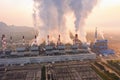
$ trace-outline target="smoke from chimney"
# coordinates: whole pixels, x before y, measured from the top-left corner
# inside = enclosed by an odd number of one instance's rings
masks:
[[[62,35],[64,39],[61,39],[61,41],[66,43],[71,42],[73,41],[70,38],[69,32],[72,32],[74,34],[76,33],[80,35],[80,37],[81,41],[85,42],[86,40],[86,35],[84,29],[85,20],[92,10],[93,8],[96,4],[98,0],[34,0],[34,7],[33,12],[34,10],[33,16],[34,24],[35,28],[37,26],[39,28],[39,32],[38,37],[39,37],[38,42],[42,43],[43,37],[44,39],[46,35],[47,37],[47,33],[48,34],[52,35],[52,39],[55,41],[57,41],[56,39],[58,34],[60,34]]]
[[[106,39],[104,37],[104,32],[102,31],[100,31],[100,36],[101,34],[102,39]]]

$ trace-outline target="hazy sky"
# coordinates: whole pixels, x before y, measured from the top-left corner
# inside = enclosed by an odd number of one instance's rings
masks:
[[[98,5],[94,8],[92,12],[88,17],[86,21],[86,25],[85,25],[87,29],[91,30],[91,26],[92,28],[92,29],[96,27],[100,28],[98,29],[105,31],[103,30],[113,31],[111,32],[120,31],[120,0],[101,0],[99,4],[98,2]]]
[[[0,0],[0,21],[7,22],[5,23],[12,25],[10,24],[19,25],[33,26],[32,16],[33,10],[33,1],[31,0]]]
[[[120,31],[120,0],[101,0],[93,10],[91,14],[90,14],[86,20],[86,24],[85,27],[89,30],[94,29],[96,27],[100,28],[101,30],[103,29],[115,31]],[[27,26],[33,26],[32,14],[33,12],[33,1],[31,0],[0,0],[0,21],[6,22],[7,24],[12,25],[12,24],[20,26],[24,25]]]

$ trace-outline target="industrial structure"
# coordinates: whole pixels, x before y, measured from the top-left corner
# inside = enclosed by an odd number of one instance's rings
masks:
[[[46,42],[47,40],[45,47],[37,45],[37,43],[36,34],[34,39],[32,45],[31,44],[27,44],[25,38],[25,36],[22,36],[22,40],[21,43],[16,43],[15,47],[14,49],[10,48],[11,50],[9,53],[6,53],[6,52],[9,48],[7,48],[7,44],[6,43],[8,42],[4,42],[5,35],[2,37],[3,49],[0,53],[1,53],[0,56],[1,57],[0,64],[8,65],[11,64],[20,64],[25,63],[23,64],[29,63],[36,62],[34,63],[49,62],[66,61],[79,60],[96,59],[96,54],[92,52],[86,48],[81,48],[81,43],[79,39],[78,38],[78,34],[75,34],[75,38],[73,40],[73,45],[72,45],[68,48],[70,49],[66,48],[65,44],[63,44],[61,40],[61,36],[59,34],[58,36],[58,40],[56,44],[52,43],[51,43],[49,35],[48,34],[47,38]],[[13,45],[14,44],[10,44],[13,43],[12,38],[12,37],[11,35],[10,42],[12,42],[9,44]],[[7,59],[3,59],[6,57],[7,57]]]
[[[8,67],[0,66],[0,80],[41,80],[41,65],[35,65],[31,64],[33,65],[20,66],[14,65],[14,67]]]
[[[109,50],[108,44],[108,40],[106,39],[100,39],[96,38],[98,37],[97,29],[96,27],[95,36],[95,40],[93,44],[92,45],[92,51],[93,51],[98,54],[101,55],[105,56],[113,54],[115,54],[114,50],[110,49]]]
[[[97,73],[93,71],[95,70],[93,70],[88,62],[62,62],[64,63],[49,64],[48,64],[46,68],[47,68],[46,71],[47,80],[103,80],[96,74]]]
[[[95,40],[90,49],[88,45],[84,44],[79,40],[78,35],[79,34],[75,34],[73,41],[73,44],[69,45],[69,48],[66,48],[65,44],[62,43],[61,39],[61,35],[58,35],[57,43],[52,43],[49,35],[48,34],[45,46],[38,45],[37,39],[36,35],[35,35],[32,45],[27,43],[25,39],[25,36],[22,36],[22,40],[20,42],[16,43],[13,42],[13,39],[11,35],[9,41],[7,41],[5,35],[2,35],[1,41],[2,45],[2,49],[0,51],[0,80],[42,80],[43,74],[46,79],[43,80],[102,80],[94,70],[90,61],[96,60],[97,54],[100,54],[105,56],[107,55],[114,54],[114,51],[108,48],[108,40],[98,40],[97,37],[97,30],[96,28],[95,36]],[[45,68],[44,72],[41,66],[43,66],[43,63]]]
[[[96,40],[96,41],[93,45],[93,51],[95,51],[95,52],[104,56],[111,55],[111,54],[115,54],[114,50],[110,49],[109,50],[108,44],[108,40]]]
[[[61,36],[59,35],[58,34],[58,39],[56,44],[51,42],[49,34],[47,37],[46,44],[45,46],[39,46],[38,44],[36,34],[32,44],[27,44],[24,36],[22,36],[22,40],[21,43],[17,44],[15,48],[14,49],[10,48],[7,47],[8,41],[7,43],[5,35],[2,35],[2,40],[1,38],[2,46],[2,50],[0,52],[0,64],[8,65],[19,64],[35,63],[52,62],[66,61],[79,60],[87,60],[96,59],[96,53],[104,56],[112,54],[114,54],[114,51],[110,49],[109,50],[108,44],[108,40],[103,40],[105,39],[99,40],[97,39],[98,33],[97,34],[97,29],[96,27],[95,36],[95,40],[91,47],[91,49],[85,44],[82,43],[78,38],[78,34],[75,34],[73,41],[73,44],[68,47],[70,48],[66,48],[65,44],[63,44],[61,40]],[[13,45],[13,43],[12,36],[11,36],[9,41],[11,46]],[[8,58],[5,58],[6,57]]]
[[[2,35],[1,44],[2,42],[2,51],[1,49],[0,54],[1,52],[0,57],[4,57],[7,53],[7,56],[11,55],[9,56],[19,56],[17,57],[21,56],[19,57],[23,56],[21,57],[26,56],[36,56],[40,55],[41,51],[41,48],[42,48],[43,53],[42,51],[42,53],[45,55],[65,55],[67,52],[67,54],[71,54],[75,53],[75,54],[79,53],[78,54],[84,53],[88,53],[92,52],[88,49],[88,46],[82,43],[81,42],[78,38],[78,34],[75,34],[75,38],[74,36],[72,47],[71,45],[69,49],[66,49],[65,43],[64,45],[61,40],[61,36],[59,34],[58,36],[58,40],[56,44],[53,44],[51,43],[49,35],[47,37],[46,43],[45,47],[41,47],[41,46],[37,45],[38,41],[37,43],[36,34],[34,40],[32,44],[33,45],[30,45],[26,44],[25,38],[26,37],[22,36],[22,42],[17,44],[18,45],[14,45],[17,47],[13,50],[12,48],[8,48],[7,45],[10,44],[11,47],[13,44],[12,36],[10,36],[10,40],[9,43],[6,40],[6,39],[5,35]],[[109,49],[108,44],[108,40],[102,39],[103,40],[98,40],[97,38],[98,34],[97,31],[97,27],[95,33],[95,38],[94,45],[93,43],[91,48],[93,52],[94,51],[96,53],[104,55],[114,54],[115,52],[113,50]]]

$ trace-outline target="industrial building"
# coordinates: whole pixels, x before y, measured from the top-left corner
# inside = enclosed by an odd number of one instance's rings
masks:
[[[109,50],[108,44],[108,40],[98,40],[94,43],[93,48],[95,51],[96,49],[96,52],[105,56],[113,54],[115,54],[114,50],[110,49]]]
[[[42,63],[51,62],[49,63],[56,62],[71,61],[76,61],[91,60],[95,60],[96,58],[96,54],[94,53],[81,53],[83,54],[79,54],[67,55],[61,55],[57,56],[59,55],[53,56],[40,56],[28,57],[24,57],[10,58],[0,58],[0,65],[5,65],[5,66],[17,64],[18,65],[24,64],[22,65],[26,64],[37,63]]]
[[[53,45],[50,40],[49,35],[47,37],[47,42],[45,46],[44,47],[39,45],[37,45],[37,40],[36,35],[33,41],[32,45],[30,45],[26,44],[26,41],[24,35],[22,38],[22,42],[21,40],[20,44],[15,45],[15,48],[9,48],[7,47],[7,43],[5,35],[2,36],[2,48],[0,51],[0,80],[42,80],[41,77],[42,77],[41,75],[42,71],[41,66],[43,63],[46,69],[45,74],[46,80],[102,80],[91,67],[90,61],[95,60],[97,56],[96,53],[104,55],[114,54],[114,51],[108,48],[108,40],[100,40],[96,39],[94,43],[92,45],[91,49],[85,44],[82,44],[80,40],[78,38],[78,34],[75,34],[75,36],[73,40],[73,44],[68,47],[70,48],[66,48],[65,44],[62,43],[60,34],[59,36],[58,34],[58,39],[57,43],[53,43]],[[12,37],[11,36],[10,41],[11,47],[13,44]]]
[[[56,45],[52,45],[50,42],[49,38],[49,34],[47,38],[47,43],[45,47],[45,53],[48,55],[54,55],[52,54],[57,55],[61,55],[65,54],[65,45],[61,42],[61,38],[59,34],[58,39],[58,40]]]
[[[106,56],[115,54],[115,51],[111,49],[109,49],[108,42],[108,40],[106,39],[99,39],[97,38],[98,34],[97,32],[97,28],[96,27],[95,35],[95,39],[94,43],[93,43],[91,48],[93,49],[91,50],[100,55]]]
[[[48,38],[48,42],[45,47],[45,51],[44,52],[40,52],[40,46],[37,45],[36,42],[37,44],[36,35],[32,46],[29,46],[25,44],[25,40],[23,35],[22,39],[23,37],[22,44],[19,44],[15,49],[15,51],[10,52],[8,56],[6,53],[7,47],[2,53],[1,51],[0,58],[1,56],[0,61],[0,65],[7,65],[5,66],[17,64],[19,65],[23,64],[24,66],[24,64],[39,63],[43,63],[48,62],[53,63],[51,62],[67,61],[71,61],[75,60],[78,61],[87,60],[91,60],[96,59],[96,54],[87,49],[80,49],[78,46],[74,48],[73,47],[79,44],[77,42],[76,40],[75,42],[71,47],[73,48],[67,49],[66,49],[64,44],[62,44],[60,40],[60,36],[59,34],[57,45],[51,45],[49,39],[49,35]],[[3,53],[4,51],[5,53]],[[5,55],[2,55],[3,54]]]

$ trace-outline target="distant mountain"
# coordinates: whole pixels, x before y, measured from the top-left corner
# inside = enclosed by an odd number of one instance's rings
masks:
[[[9,39],[11,35],[13,38],[13,40],[16,40],[14,41],[22,39],[23,34],[24,35],[26,39],[30,39],[34,38],[35,32],[33,28],[32,27],[22,26],[8,25],[6,23],[2,22],[0,22],[0,36],[1,38],[2,34],[5,34],[7,39]]]
[[[2,22],[0,22],[0,29],[2,27],[6,27],[8,25],[6,23]]]

